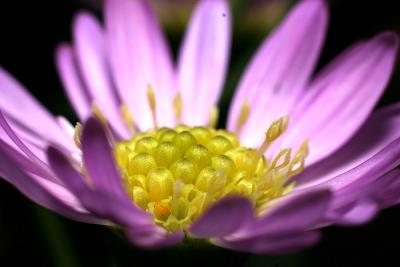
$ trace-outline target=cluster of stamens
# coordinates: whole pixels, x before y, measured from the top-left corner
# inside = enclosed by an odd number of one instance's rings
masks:
[[[266,133],[266,140],[258,150],[242,147],[235,134],[224,130],[202,127],[191,127],[180,125],[174,128],[162,128],[137,134],[130,140],[118,143],[115,148],[115,157],[122,173],[123,182],[127,191],[133,202],[143,209],[153,214],[156,223],[171,231],[182,229],[187,225],[191,223],[211,205],[223,197],[230,195],[239,195],[247,197],[259,212],[270,200],[285,194],[293,187],[293,183],[287,184],[289,178],[302,170],[304,166],[304,160],[307,155],[307,147],[306,142],[291,158],[291,149],[283,150],[271,160],[265,159],[264,154],[270,143],[280,136],[287,127],[287,118],[284,117],[272,124]]]
[[[246,197],[252,202],[256,213],[260,214],[265,210],[271,200],[286,194],[293,188],[294,184],[289,178],[303,171],[305,160],[308,154],[308,145],[306,141],[293,155],[289,148],[283,150],[273,157],[265,157],[268,148],[276,139],[284,133],[288,125],[288,117],[283,117],[271,124],[265,134],[265,140],[258,149],[247,148],[240,145],[237,135],[245,123],[249,114],[249,106],[247,102],[243,104],[235,132],[215,129],[218,113],[216,109],[210,112],[210,121],[207,127],[191,127],[184,125],[179,125],[174,128],[158,128],[157,124],[155,95],[151,87],[148,87],[148,101],[153,115],[154,129],[140,133],[126,105],[121,105],[121,115],[134,136],[129,140],[115,143],[114,152],[117,164],[120,170],[126,192],[135,204],[154,216],[155,223],[170,231],[184,229],[203,213],[208,208],[222,198],[227,196],[238,195]],[[182,112],[182,100],[179,95],[173,103],[177,122]],[[107,121],[98,108],[94,103],[93,112],[104,124],[112,136]],[[83,128],[79,123],[76,128],[75,137],[76,146],[80,147],[80,137]]]

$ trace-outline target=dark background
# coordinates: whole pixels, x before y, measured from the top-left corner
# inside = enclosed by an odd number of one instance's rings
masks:
[[[71,221],[49,212],[30,202],[11,186],[0,179],[0,266],[149,266],[173,263],[185,264],[191,266],[206,264],[230,266],[230,265],[259,266],[400,266],[399,258],[400,222],[400,206],[383,211],[379,217],[367,225],[353,228],[333,227],[324,230],[322,240],[318,245],[303,252],[283,257],[265,257],[234,253],[217,248],[202,248],[190,249],[183,247],[155,252],[144,251],[128,246],[119,236],[100,226],[87,225]],[[54,47],[61,41],[70,40],[70,24],[74,12],[83,8],[89,9],[99,14],[93,7],[77,0],[61,0],[21,1],[7,0],[0,3],[0,64],[26,85],[35,96],[53,112],[65,115],[72,120],[76,119],[67,103],[55,70],[53,58]],[[339,52],[356,40],[369,37],[384,30],[400,31],[400,11],[393,0],[380,1],[330,0],[331,21],[326,43],[319,66],[323,65]],[[233,41],[231,72],[227,86],[227,90],[221,103],[224,111],[234,84],[248,59],[267,31],[254,33],[250,36],[236,33]],[[387,91],[379,105],[399,101],[400,77],[399,68],[397,68]],[[174,50],[178,47],[180,36],[175,34],[169,34]],[[240,24],[240,16],[235,22]]]

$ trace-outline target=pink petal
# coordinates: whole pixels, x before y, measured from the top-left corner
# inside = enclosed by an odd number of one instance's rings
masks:
[[[263,140],[263,133],[272,121],[288,113],[298,96],[302,94],[304,88],[313,70],[325,36],[328,16],[324,1],[318,0],[304,0],[299,3],[290,13],[279,27],[272,33],[271,37],[267,38],[256,54],[246,71],[241,81],[230,111],[228,125],[228,129],[235,130],[237,120],[242,106],[247,100],[250,105],[250,116],[241,133],[244,144],[248,146],[258,146]]]
[[[208,121],[212,107],[216,105],[223,88],[229,55],[231,32],[231,21],[229,8],[226,0],[201,0],[196,8],[192,17],[180,51],[178,63],[178,74],[179,88],[183,101],[183,122],[190,125],[205,125]]]
[[[299,104],[304,109],[298,109],[292,117],[292,126],[288,130],[288,134],[280,145],[282,147],[296,147],[305,140],[309,140],[310,148],[310,154],[307,160],[309,165],[327,156],[342,146],[364,123],[382,94],[390,78],[398,46],[398,37],[392,33],[383,33],[364,43],[359,44],[356,48],[352,48],[345,58],[341,57],[340,62],[334,62],[332,67],[328,66],[328,71],[322,71],[320,75],[310,86],[309,91],[310,97],[306,95]]]
[[[250,203],[248,199],[240,197],[229,197],[219,201],[202,215],[190,228],[189,231],[194,235],[200,237],[221,237],[229,235],[239,230],[252,220],[254,216],[252,204]]]
[[[0,85],[2,86],[2,90],[0,90],[0,107],[3,112],[31,131],[41,136],[44,140],[53,142],[61,145],[67,148],[74,147],[72,140],[67,135],[59,126],[53,116],[35,99],[10,75],[4,70],[0,68]]]
[[[105,9],[106,36],[110,59],[112,73],[116,83],[117,89],[123,101],[127,103],[136,121],[142,129],[147,129],[153,126],[151,114],[147,99],[147,88],[150,83],[154,88],[157,104],[157,110],[158,124],[161,126],[172,126],[174,116],[172,106],[175,90],[172,62],[171,57],[166,45],[165,39],[155,16],[147,1],[143,0],[129,1],[131,0],[105,0]]]
[[[307,167],[305,171],[295,178],[298,185],[296,188],[301,189],[303,184],[307,184],[311,187],[314,183],[321,183],[352,169],[364,162],[376,154],[393,141],[400,136],[400,104],[398,103],[378,110],[372,115],[358,132],[352,138],[352,139],[336,152],[325,159],[309,167]]]
[[[99,107],[104,114],[110,124],[121,134],[129,138],[127,129],[121,118],[120,111],[121,104],[118,99],[114,88],[113,87],[109,71],[106,60],[106,50],[103,30],[95,17],[88,13],[82,12],[75,17],[74,24],[74,38],[77,56],[82,76],[87,86],[88,92],[92,99]]]
[[[172,233],[167,233],[164,229],[153,227],[153,229],[150,228],[148,232],[141,229],[137,229],[133,228],[129,229],[127,233],[128,237],[135,245],[149,249],[157,249],[161,248],[175,245],[179,243],[184,237],[184,232],[180,231]]]
[[[58,47],[55,55],[56,63],[57,68],[65,89],[66,93],[80,120],[83,121],[89,117],[92,112],[91,109],[91,100],[89,96],[86,88],[83,82],[79,72],[76,60],[76,55],[71,46],[67,44],[63,44]]]

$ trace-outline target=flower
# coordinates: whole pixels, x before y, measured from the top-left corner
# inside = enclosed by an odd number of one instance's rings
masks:
[[[227,130],[215,129],[218,113],[216,106],[223,85],[227,67],[230,42],[230,13],[226,0],[200,0],[194,12],[175,68],[153,11],[145,0],[108,0],[105,4],[105,28],[94,17],[84,11],[76,16],[73,29],[74,43],[60,45],[56,54],[57,65],[68,96],[83,124],[77,124],[75,128],[64,118],[51,115],[4,70],[0,70],[0,126],[0,174],[32,200],[64,216],[84,222],[120,226],[135,245],[153,248],[177,244],[184,238],[204,238],[217,245],[235,250],[271,254],[286,253],[311,245],[318,240],[320,227],[334,224],[345,225],[363,224],[373,218],[380,209],[398,204],[400,147],[400,106],[395,104],[376,111],[372,111],[390,78],[399,41],[394,33],[386,32],[352,46],[315,76],[311,76],[326,33],[328,16],[324,0],[302,0],[289,14],[283,22],[261,46],[245,72],[232,103],[227,124]]]

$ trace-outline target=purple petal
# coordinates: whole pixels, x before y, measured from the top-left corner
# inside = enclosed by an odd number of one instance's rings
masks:
[[[347,225],[357,225],[366,223],[376,216],[380,209],[379,205],[374,199],[365,198],[355,201],[357,202],[352,203],[347,207],[337,210],[331,212],[328,219],[336,224]]]
[[[157,104],[157,112],[158,124],[161,126],[172,126],[174,117],[172,107],[175,90],[173,70],[171,56],[167,48],[165,39],[162,33],[156,17],[147,0],[138,0],[134,1],[126,0],[105,0],[105,16],[107,44],[109,49],[111,68],[116,84],[118,90],[123,101],[126,101],[138,125],[143,129],[147,129],[153,126],[151,114],[147,99],[147,87],[150,83],[154,88]]]
[[[160,228],[158,230],[152,229],[148,232],[140,230],[140,232],[136,229],[128,229],[127,235],[129,239],[136,245],[142,247],[150,249],[158,249],[164,247],[172,246],[178,244],[183,238],[185,234],[181,231],[171,233],[167,233]]]
[[[53,171],[79,199],[83,206],[98,217],[123,226],[132,227],[140,227],[144,225],[152,225],[152,221],[151,216],[135,206],[127,199],[122,198],[117,195],[113,195],[106,191],[97,191],[90,188],[84,183],[84,179],[81,174],[76,171],[62,153],[61,153],[56,149],[51,148],[48,152],[50,165]]]
[[[229,197],[219,201],[209,209],[190,227],[189,231],[194,235],[200,237],[221,237],[229,235],[239,230],[252,220],[254,216],[252,204],[250,203],[248,199],[240,197]]]
[[[354,195],[355,190],[373,182],[386,173],[398,166],[400,162],[400,138],[398,138],[389,144],[379,152],[361,164],[350,170],[337,176],[324,180],[316,180],[296,189],[300,191],[322,186],[324,187],[328,186],[335,191],[340,191],[341,194],[349,193],[348,196]]]
[[[298,96],[302,94],[304,88],[313,70],[321,48],[325,35],[328,17],[327,9],[323,0],[304,0],[299,3],[290,13],[279,27],[272,33],[271,37],[267,38],[256,54],[246,71],[241,81],[230,111],[228,125],[228,129],[235,130],[237,121],[242,106],[247,100],[250,105],[250,117],[241,132],[241,138],[246,146],[258,146],[263,140],[264,132],[271,122],[288,113]]]
[[[14,160],[15,155],[12,155],[13,151],[7,150],[4,146],[0,146],[0,175],[16,187],[20,191],[29,198],[35,202],[49,209],[69,218],[76,220],[87,222],[98,222],[84,209],[83,209],[79,202],[67,189],[53,182],[31,174],[30,176],[23,171],[23,166],[19,166]]]
[[[385,89],[392,72],[398,46],[398,37],[393,33],[382,33],[366,43],[361,43],[349,53],[338,62],[333,62],[334,67],[327,66],[328,71],[323,71],[310,86],[308,94],[299,101],[300,108],[292,115],[292,126],[288,130],[288,134],[279,147],[296,147],[305,140],[309,140],[310,148],[310,154],[307,160],[309,165],[327,156],[339,148],[354,135],[366,120]]]
[[[277,199],[275,203],[271,203],[271,207],[264,216],[261,217],[257,220],[244,231],[239,234],[238,237],[246,239],[261,235],[266,236],[280,236],[304,231],[313,227],[321,221],[324,217],[331,200],[331,192],[327,189],[320,188],[316,190],[298,194],[290,194],[280,199]]]
[[[79,73],[77,64],[76,59],[75,51],[67,44],[63,44],[58,47],[55,55],[56,63],[57,68],[65,89],[65,91],[70,101],[81,121],[86,120],[90,115],[92,113],[91,108],[91,100],[89,96],[86,88]]]
[[[120,114],[120,109],[121,103],[117,100],[117,96],[112,84],[112,83],[106,60],[106,53],[104,35],[100,25],[95,17],[88,13],[82,12],[75,17],[74,24],[74,38],[78,63],[82,72],[82,76],[87,86],[88,92],[92,99],[99,107],[104,114],[110,124],[121,134],[127,137],[128,133]]]
[[[244,252],[259,254],[278,255],[290,253],[297,251],[303,248],[308,247],[316,243],[319,239],[319,234],[316,232],[306,232],[298,234],[283,236],[272,238],[269,236],[261,236],[253,238],[248,240],[234,241],[228,241],[224,240],[215,242],[217,245],[228,248]]]
[[[201,0],[196,8],[192,17],[180,51],[178,63],[178,77],[180,93],[182,94],[183,104],[183,122],[192,125],[203,125],[207,124],[212,109],[217,102],[223,88],[229,57],[230,42],[231,36],[231,22],[230,11],[226,0]]]
[[[6,115],[11,117],[22,125],[34,132],[40,135],[43,139],[60,144],[68,148],[69,147],[73,146],[73,142],[59,126],[53,116],[35,99],[10,75],[4,70],[0,68],[0,84],[2,88],[0,91],[0,107]]]
[[[306,186],[310,186],[315,183],[321,183],[348,171],[354,168],[367,160],[377,153],[400,136],[400,104],[393,104],[374,113],[352,139],[336,152],[325,159],[305,169],[300,175],[295,177],[298,189],[302,188],[302,185]]]
[[[111,146],[103,126],[100,121],[94,118],[90,118],[84,125],[84,128],[82,136],[82,143],[83,161],[92,183],[96,190],[107,192],[119,198],[128,198],[128,197],[122,185],[122,179],[117,169]]]

